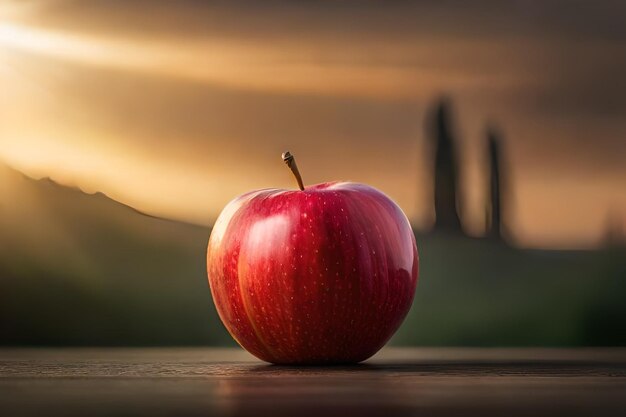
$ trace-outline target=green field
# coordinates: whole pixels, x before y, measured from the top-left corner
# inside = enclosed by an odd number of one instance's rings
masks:
[[[205,272],[205,253],[209,232],[208,228],[146,216],[101,194],[89,194],[45,180],[35,181],[5,167],[0,168],[0,345],[230,345],[234,343],[221,324],[212,305]],[[489,346],[521,345],[564,346],[597,345],[626,345],[626,251],[617,248],[595,251],[551,251],[521,250],[490,240],[418,233],[417,238],[420,254],[420,279],[413,308],[392,343],[400,345],[466,345]]]

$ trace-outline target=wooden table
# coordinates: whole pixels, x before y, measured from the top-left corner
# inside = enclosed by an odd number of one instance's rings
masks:
[[[239,349],[183,348],[123,349],[0,349],[0,417],[23,416],[192,416],[386,416],[403,415],[438,416],[555,416],[626,416],[626,350],[612,349],[562,350],[532,349],[386,349],[364,364],[347,367],[283,367],[264,364]]]

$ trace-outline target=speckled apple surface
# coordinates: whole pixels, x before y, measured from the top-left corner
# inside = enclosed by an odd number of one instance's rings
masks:
[[[311,186],[302,191],[271,189],[250,192],[231,201],[221,213],[211,233],[207,254],[207,271],[213,300],[224,325],[239,344],[260,359],[277,364],[324,364],[361,362],[376,353],[390,338],[400,325],[411,307],[418,278],[418,254],[414,235],[406,216],[396,204],[381,192],[367,185],[345,182],[334,182]]]

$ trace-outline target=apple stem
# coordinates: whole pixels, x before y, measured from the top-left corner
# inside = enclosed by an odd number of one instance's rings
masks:
[[[283,160],[290,169],[295,177],[298,184],[300,191],[304,190],[304,187],[301,175],[298,169],[294,156],[288,151],[282,154]]]

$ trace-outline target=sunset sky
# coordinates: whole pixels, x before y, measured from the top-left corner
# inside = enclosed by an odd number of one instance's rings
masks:
[[[418,228],[428,228],[433,220],[431,145],[424,134],[424,117],[441,95],[452,98],[460,149],[463,224],[469,234],[480,235],[484,230],[486,181],[484,132],[489,123],[501,130],[511,198],[504,218],[516,242],[523,247],[596,247],[606,233],[609,221],[626,223],[626,4],[614,1],[474,2],[471,8],[460,2],[307,2],[240,2],[83,0],[5,1],[0,2],[0,160],[34,177],[47,177],[89,192],[99,191],[150,214],[210,225],[227,201],[249,189],[295,186],[279,155],[287,149],[294,153],[306,184],[340,179],[364,182],[377,187],[397,201]]]

